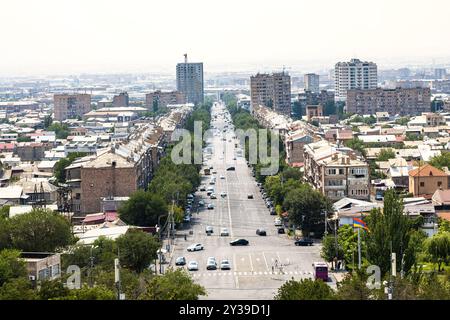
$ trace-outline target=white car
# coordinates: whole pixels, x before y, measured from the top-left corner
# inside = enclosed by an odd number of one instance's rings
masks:
[[[221,174],[220,179],[224,180],[225,178],[226,177],[222,175]]]
[[[222,198],[226,197],[227,195],[227,193],[223,191],[224,192],[220,192],[222,193],[220,194]]]
[[[222,270],[229,270],[231,269],[231,265],[229,261],[225,259],[221,261],[220,268]]]
[[[229,232],[227,228],[221,228],[220,232],[220,236],[229,236]]]
[[[275,219],[274,225],[277,226],[282,226],[282,223],[280,219]]]
[[[189,252],[199,251],[204,249],[203,245],[199,243],[195,243],[197,244],[193,244],[188,247],[187,250]]]
[[[217,199],[216,195],[217,194],[213,193],[210,195],[210,199]]]
[[[198,263],[195,261],[189,261],[188,266],[189,267],[187,267],[189,271],[198,271]]]

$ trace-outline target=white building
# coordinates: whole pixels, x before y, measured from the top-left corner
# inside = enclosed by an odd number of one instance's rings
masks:
[[[335,67],[335,97],[336,101],[346,101],[347,90],[352,89],[376,89],[378,80],[377,75],[377,65],[372,62],[361,61],[358,59],[353,59],[349,62],[338,62]]]
[[[304,75],[304,81],[305,91],[309,91],[315,93],[319,93],[320,91],[320,87],[319,89],[320,83],[320,76],[317,74],[310,73]]]

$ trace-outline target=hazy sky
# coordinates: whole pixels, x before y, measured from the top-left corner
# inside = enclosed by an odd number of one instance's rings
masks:
[[[300,65],[312,69],[321,66],[331,68],[336,61],[357,57],[378,62],[381,68],[397,61],[412,61],[418,58],[431,62],[434,57],[437,63],[444,57],[450,57],[450,1],[444,0],[215,0],[1,0],[0,17],[1,42],[0,49],[0,74],[110,72],[135,72],[174,71],[175,64],[183,59],[183,54],[187,52],[192,61],[204,61],[205,71],[234,70],[243,67],[262,69],[268,65],[289,67]]]

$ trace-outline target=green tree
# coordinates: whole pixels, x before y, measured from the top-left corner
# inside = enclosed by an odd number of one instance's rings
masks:
[[[50,115],[46,115],[48,116],[45,116],[44,121],[44,129],[48,129],[52,123],[53,121],[52,117]]]
[[[450,283],[446,277],[440,280],[436,273],[434,272],[430,274],[423,277],[418,290],[418,295],[419,299],[430,300],[450,300]]]
[[[356,137],[353,138],[353,139],[345,141],[344,143],[346,147],[353,149],[354,151],[358,151],[361,155],[366,156],[366,152],[364,143],[363,141]]]
[[[142,295],[141,299],[148,300],[198,300],[199,296],[207,295],[205,289],[201,286],[195,283],[190,276],[185,270],[179,269],[174,270],[168,269],[164,275],[155,277],[150,280],[147,285],[146,292]]]
[[[70,291],[68,288],[64,287],[63,283],[60,278],[55,280],[45,280],[40,283],[40,287],[38,293],[39,299],[44,300],[49,300],[57,298],[65,297],[69,295]]]
[[[32,141],[31,137],[27,136],[21,136],[16,139],[16,140],[18,143],[23,142],[30,142]]]
[[[335,298],[334,294],[332,290],[325,282],[321,280],[301,279],[300,281],[290,280],[286,282],[278,289],[278,294],[273,298],[276,300],[332,300]]]
[[[432,237],[426,240],[425,243],[426,250],[432,262],[438,265],[438,273],[441,269],[442,264],[447,265],[450,260],[450,232],[443,232],[436,234]]]
[[[333,262],[336,257],[339,261],[340,260],[344,259],[344,251],[343,251],[341,246],[337,242],[334,236],[332,235],[326,235],[328,236],[324,236],[322,243],[321,255],[323,259],[324,259],[328,262]],[[336,268],[336,266],[333,267]]]
[[[49,131],[54,131],[57,139],[65,139],[68,137],[69,133],[69,128],[67,124],[53,123],[46,129]]]
[[[54,174],[56,178],[59,183],[65,183],[66,181],[66,176],[65,169],[69,166],[78,158],[79,158],[83,157],[87,155],[87,153],[79,152],[69,153],[68,157],[60,159],[55,165]]]
[[[338,289],[336,295],[339,300],[369,300],[372,294],[371,290],[367,286],[367,276],[361,271],[359,272],[355,271],[355,272],[347,274],[342,281],[337,284]]]
[[[70,224],[67,219],[59,214],[49,210],[39,209],[33,209],[31,212],[9,218],[10,234],[12,242],[12,247],[25,251],[34,252],[53,252],[57,249],[68,245],[72,243],[74,239],[71,232]]]
[[[137,229],[129,229],[126,234],[121,236],[116,240],[120,253],[120,261],[123,266],[139,273],[148,267],[157,257],[157,251],[160,246],[159,242],[155,237]]]
[[[12,279],[24,277],[27,275],[26,265],[24,261],[20,259],[20,251],[8,249],[0,250],[0,287],[4,285],[8,281]]]
[[[450,152],[442,152],[441,154],[430,159],[429,164],[441,170],[444,167],[450,168]]]
[[[304,184],[299,187],[288,192],[282,206],[287,209],[289,216],[289,221],[293,224],[300,227],[304,235],[307,236],[312,232],[320,236],[322,235],[324,227],[324,212],[328,213],[331,212],[332,205],[329,199],[322,195],[319,191],[312,189],[312,187],[306,184]]]
[[[5,206],[0,207],[0,219],[5,219],[9,217],[9,211],[10,207],[9,205],[5,205]]]
[[[165,215],[167,212],[167,205],[162,197],[142,190],[138,190],[131,195],[128,201],[127,201],[120,207],[119,212],[120,218],[127,223],[136,226],[155,226],[158,222],[158,218]]]
[[[87,286],[81,287],[83,288],[70,290],[69,295],[62,297],[55,298],[55,300],[116,300],[116,293],[109,289],[104,286],[99,285],[91,288]]]
[[[14,278],[8,281],[2,286],[0,288],[0,300],[34,300],[38,299],[37,293],[33,289],[30,281],[25,277],[21,277],[19,278]]]
[[[380,209],[373,209],[367,219],[367,225],[371,232],[363,232],[367,248],[367,259],[373,264],[379,266],[383,275],[390,271],[391,263],[391,250],[397,254],[397,266],[400,271],[403,256],[405,262],[403,269],[407,274],[414,263],[414,252],[406,250],[409,246],[410,236],[413,230],[411,218],[403,214],[404,209],[402,199],[396,194],[394,190],[387,190],[384,195],[384,207],[382,212]]]
[[[396,156],[396,154],[394,150],[389,148],[390,149],[382,149],[378,155],[377,160],[378,161],[386,161],[390,159],[394,159]]]

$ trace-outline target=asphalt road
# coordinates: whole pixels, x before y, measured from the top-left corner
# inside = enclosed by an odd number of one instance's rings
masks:
[[[274,222],[275,216],[271,216],[262,198],[259,190],[244,157],[238,155],[239,147],[235,148],[234,134],[231,129],[226,133],[222,131],[227,122],[219,115],[217,120],[211,123],[220,133],[211,138],[208,142],[213,147],[211,159],[206,161],[207,166],[212,166],[217,173],[210,176],[202,176],[202,183],[208,187],[211,176],[216,176],[215,190],[216,200],[209,199],[205,192],[197,192],[196,201],[202,200],[215,205],[214,211],[200,208],[197,214],[195,210],[189,227],[194,233],[188,236],[186,241],[182,238],[177,238],[174,248],[172,264],[178,256],[184,256],[188,262],[195,259],[199,265],[199,270],[190,272],[194,280],[206,288],[208,296],[203,299],[272,299],[281,285],[288,279],[313,278],[312,262],[323,261],[320,257],[320,244],[309,247],[297,247],[286,235],[278,234]],[[219,266],[222,259],[228,259],[231,264],[231,271],[213,270],[206,270],[207,257],[215,257]],[[192,243],[203,243],[205,250],[188,253],[186,249]],[[246,238],[250,245],[233,247],[228,242],[238,238]],[[223,104],[213,105],[212,115],[227,112]],[[230,236],[220,237],[220,228],[228,228]],[[266,230],[268,236],[257,236],[256,231],[259,227]],[[205,226],[212,226],[215,232],[208,237],[205,232]],[[226,171],[229,166],[234,166],[237,171]],[[225,199],[220,196],[221,192],[227,192]],[[247,199],[247,194],[253,194],[254,199]],[[223,141],[223,134],[226,134],[226,141]],[[222,174],[226,179],[219,179]]]

